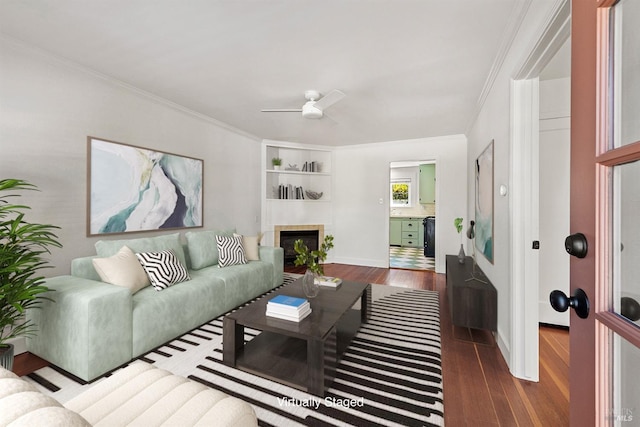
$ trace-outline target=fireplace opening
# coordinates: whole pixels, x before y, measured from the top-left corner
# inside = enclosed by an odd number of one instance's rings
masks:
[[[299,239],[311,250],[315,250],[319,249],[319,230],[289,230],[291,231],[280,230],[280,245],[284,250],[284,265],[293,266],[297,255],[294,249],[294,242]]]

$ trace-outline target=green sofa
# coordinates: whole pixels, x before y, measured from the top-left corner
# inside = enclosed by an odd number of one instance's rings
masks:
[[[51,291],[39,309],[28,310],[27,317],[37,325],[39,332],[27,341],[27,350],[86,381],[90,381],[254,298],[283,283],[283,248],[258,246],[259,260],[251,260],[245,264],[219,267],[215,235],[230,235],[230,232],[197,231],[185,233],[184,240],[178,233],[148,238],[96,242],[96,256],[72,259],[71,274],[47,279],[45,284]],[[94,267],[93,258],[114,256],[125,245],[135,253],[171,250],[187,268],[191,279],[158,291],[151,285],[133,293],[130,289],[103,282]]]

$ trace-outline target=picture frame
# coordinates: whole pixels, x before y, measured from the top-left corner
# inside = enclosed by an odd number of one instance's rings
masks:
[[[203,204],[204,160],[88,136],[87,141],[87,236],[111,234],[203,227]]]
[[[494,142],[493,139],[477,158],[475,164],[475,240],[476,249],[486,257],[488,261],[493,264],[494,260],[494,193],[493,189],[494,185]]]

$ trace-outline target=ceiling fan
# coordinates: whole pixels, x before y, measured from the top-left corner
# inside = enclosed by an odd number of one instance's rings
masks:
[[[307,102],[299,109],[262,109],[261,112],[301,112],[304,118],[315,119],[319,119],[323,117],[325,109],[341,100],[346,95],[342,92],[334,89],[321,98],[321,94],[315,90],[307,90],[304,95]]]

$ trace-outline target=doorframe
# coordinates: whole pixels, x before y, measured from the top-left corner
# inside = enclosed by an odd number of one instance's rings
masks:
[[[388,194],[391,182],[390,176],[393,163],[405,163],[409,164],[416,163],[416,165],[423,163],[431,163],[436,165],[435,178],[435,188],[436,192],[435,197],[435,213],[436,219],[439,215],[439,196],[440,192],[439,187],[439,169],[437,165],[440,161],[440,156],[426,156],[428,160],[423,159],[419,160],[389,160],[388,167],[387,194]],[[390,246],[390,241],[389,237],[390,229],[391,209],[390,205],[391,201],[387,202],[386,225],[386,247],[387,249],[386,264],[385,268],[390,269],[390,254],[389,250]],[[438,272],[438,260],[444,258],[444,255],[439,258],[437,251],[439,246],[438,243],[438,229],[436,226],[436,253],[434,254],[435,266],[434,272]],[[419,177],[418,175],[416,184],[419,192]],[[417,203],[419,204],[419,194]]]
[[[511,155],[510,178],[510,219],[511,237],[510,246],[512,257],[510,269],[511,297],[510,311],[511,320],[510,349],[502,348],[502,353],[508,355],[510,372],[516,377],[531,381],[539,381],[538,304],[539,296],[539,252],[532,248],[532,242],[538,239],[539,217],[539,84],[538,76],[570,36],[570,23],[571,17],[570,0],[559,0],[549,17],[543,31],[529,54],[524,60],[511,81],[510,150]]]

